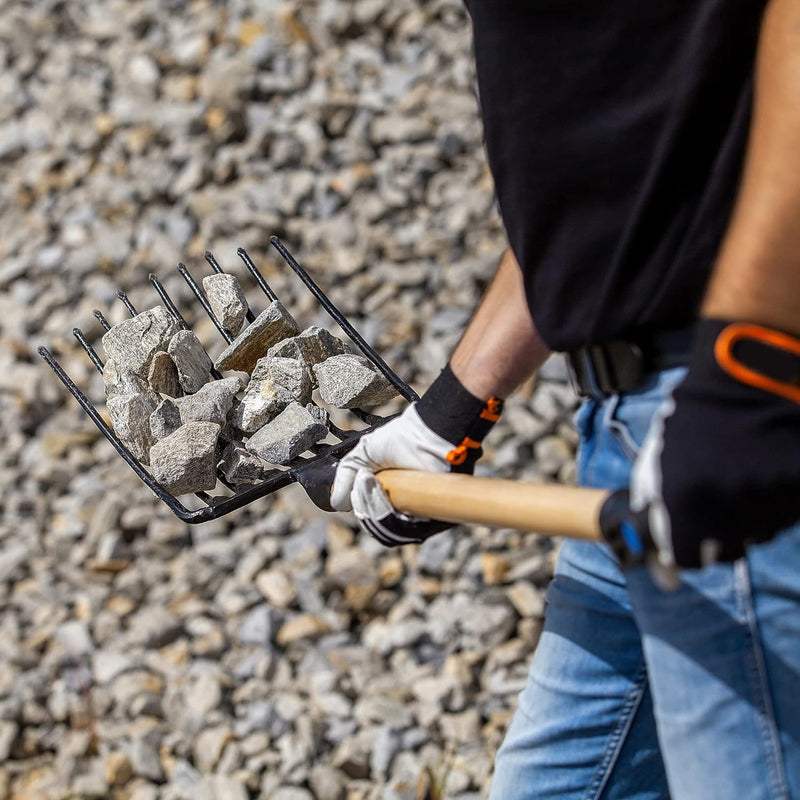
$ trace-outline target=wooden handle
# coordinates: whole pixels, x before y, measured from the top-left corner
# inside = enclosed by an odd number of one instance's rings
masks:
[[[378,472],[378,478],[395,508],[411,515],[438,519],[455,523],[474,524],[539,532],[545,534],[596,541],[602,540],[599,524],[600,509],[610,493],[604,490],[535,484],[530,482],[475,477],[456,473],[436,473],[394,469]]]

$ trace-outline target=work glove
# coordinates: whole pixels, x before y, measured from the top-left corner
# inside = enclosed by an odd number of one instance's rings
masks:
[[[407,407],[401,415],[363,437],[352,451],[345,456],[338,465],[331,491],[331,506],[340,511],[353,510],[362,528],[383,544],[390,547],[420,542],[451,527],[452,523],[416,518],[396,511],[375,475],[377,471],[389,468],[399,468],[438,472],[473,472],[475,463],[482,454],[482,441],[499,417],[503,402],[494,398],[484,402],[467,391],[447,366],[421,399]]]
[[[800,518],[800,339],[757,325],[703,318],[697,326],[688,373],[654,421],[632,472],[630,504],[632,512],[645,512],[650,536],[657,551],[657,564],[665,569],[701,567],[716,561],[733,561],[744,555],[747,545],[768,540]]]

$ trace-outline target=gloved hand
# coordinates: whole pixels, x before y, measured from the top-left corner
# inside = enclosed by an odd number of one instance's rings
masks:
[[[388,547],[420,542],[451,527],[451,523],[415,518],[395,511],[374,473],[385,468],[401,468],[440,472],[473,472],[474,465],[482,453],[481,443],[500,415],[503,402],[493,398],[485,402],[473,396],[463,386],[447,366],[421,399],[407,408],[400,416],[362,438],[356,447],[342,459],[337,468],[331,492],[331,506],[340,511],[353,510],[362,528]]]
[[[630,503],[632,512],[647,510],[649,532],[658,550],[658,562],[665,567],[699,567],[715,561],[732,561],[742,556],[748,544],[765,541],[800,518],[800,339],[759,326],[708,319],[698,322],[688,374],[652,425],[633,470]]]

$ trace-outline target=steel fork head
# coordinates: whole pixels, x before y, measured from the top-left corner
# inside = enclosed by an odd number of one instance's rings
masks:
[[[203,505],[197,509],[189,509],[162,487],[139,460],[134,457],[105,420],[94,404],[81,390],[46,347],[40,347],[38,352],[96,426],[142,481],[183,521],[194,524],[221,517],[272,493],[294,482],[299,482],[319,507],[331,511],[327,494],[337,460],[356,445],[359,438],[373,428],[384,423],[387,419],[357,410],[352,411],[368,428],[358,431],[345,431],[330,423],[329,428],[338,443],[317,446],[313,457],[299,457],[285,468],[268,470],[262,482],[237,491],[218,476],[233,494],[216,496],[201,492],[195,493]],[[272,235],[269,241],[297,277],[360,351],[387,379],[408,402],[418,399],[414,390],[397,375],[364,339],[277,237]],[[180,263],[177,268],[194,295],[226,342],[230,344],[231,338],[214,314],[204,292],[184,264]],[[149,280],[163,304],[182,329],[189,329],[188,324],[157,277],[150,273]],[[244,249],[239,247],[237,254],[261,290],[270,301],[278,300],[277,296]],[[102,372],[105,364],[79,328],[73,328],[73,334],[97,370]],[[224,271],[213,254],[207,251],[204,258],[215,273]],[[138,312],[122,290],[116,294],[132,316]],[[98,309],[93,313],[105,331],[109,330],[110,324]],[[246,317],[249,324],[255,317],[249,308]],[[220,378],[221,374],[214,369],[213,378]]]

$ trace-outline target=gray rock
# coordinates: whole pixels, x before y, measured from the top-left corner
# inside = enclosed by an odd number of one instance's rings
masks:
[[[392,761],[399,750],[401,745],[401,735],[389,725],[384,725],[379,729],[374,741],[370,759],[370,765],[371,773],[374,777],[387,775]]]
[[[115,431],[118,436],[138,460],[145,464],[149,464],[149,451],[154,442],[149,423],[150,416],[155,410],[159,403],[159,397],[152,392],[139,394],[110,396],[107,400],[107,408]]]
[[[263,427],[246,442],[247,449],[271,464],[287,464],[327,435],[327,428],[298,403],[292,402],[274,420]]]
[[[165,609],[158,607],[143,607],[129,620],[129,635],[132,642],[143,645],[148,648],[160,648],[174,641],[183,631],[183,625],[181,619],[175,614]]]
[[[211,798],[214,800],[247,800],[250,796],[245,784],[237,778],[222,774],[214,774],[203,779],[204,787],[211,792]],[[222,770],[225,759],[224,755],[217,770]]]
[[[77,620],[72,620],[61,624],[57,629],[55,636],[56,639],[66,652],[74,656],[82,656],[91,653],[94,649],[94,645],[85,622]]]
[[[447,530],[424,541],[417,551],[417,565],[420,570],[432,574],[439,574],[448,558],[452,555],[455,545],[455,537],[452,530]]]
[[[302,361],[309,371],[313,385],[316,385],[316,378],[313,373],[313,366],[320,363],[332,356],[345,353],[347,348],[345,344],[326,330],[315,326],[311,326],[298,335],[284,340],[269,349],[267,355],[271,357],[284,357]]]
[[[113,360],[119,371],[132,373],[144,379],[147,375],[150,363],[155,353],[161,350],[167,350],[170,340],[178,330],[177,321],[161,306],[157,306],[114,326],[102,336],[102,343],[108,359]]]
[[[232,441],[227,445],[222,454],[219,468],[228,482],[235,485],[256,483],[263,479],[268,467],[259,457],[251,453],[243,446]]]
[[[516,616],[513,610],[508,605],[483,603],[475,607],[475,613],[469,615],[462,619],[460,624],[463,632],[465,648],[473,649],[492,649],[498,646],[508,638],[516,626]]]
[[[245,433],[254,433],[266,424],[276,418],[294,399],[289,390],[269,379],[262,380],[252,379],[246,389],[241,402],[231,416],[231,423],[237,428]]]
[[[147,382],[151,390],[157,393],[166,395],[173,398],[180,397],[183,393],[177,368],[172,358],[167,352],[159,351],[154,355],[149,368]]]
[[[171,338],[167,349],[177,369],[181,388],[188,394],[195,393],[210,380],[213,363],[195,334],[188,330],[180,330]]]
[[[11,579],[28,560],[30,553],[29,547],[21,542],[13,543],[4,541],[3,546],[0,550],[0,583]]]
[[[211,772],[219,761],[225,746],[232,737],[232,732],[227,725],[219,725],[203,730],[196,738],[194,744],[194,761],[196,765],[202,772],[207,773]]]
[[[312,790],[317,800],[344,800],[345,794],[345,778],[339,771],[330,765],[322,764],[317,764],[312,768],[309,782]]]
[[[311,402],[305,406],[306,410],[310,413],[312,417],[327,428],[329,424],[330,416],[325,409]]]
[[[239,642],[244,645],[255,645],[266,647],[273,637],[276,620],[274,612],[266,605],[261,605],[252,610],[244,619],[239,627]]]
[[[278,714],[273,703],[265,700],[259,700],[248,704],[242,717],[235,723],[234,732],[241,740],[255,732],[262,731],[267,732],[276,739],[276,733],[272,733],[272,727],[278,719],[282,724],[277,736],[281,735],[288,729],[288,725]]]
[[[159,441],[173,433],[182,425],[182,421],[180,411],[177,405],[169,399],[164,399],[151,414],[149,420],[150,428],[154,441]]]
[[[224,329],[234,336],[239,333],[243,325],[248,307],[246,300],[238,280],[232,275],[221,273],[214,273],[203,278],[202,283],[210,305],[213,312]]]
[[[155,782],[160,782],[165,779],[158,752],[154,744],[143,738],[135,738],[132,743],[129,754],[133,775]]]
[[[284,559],[291,560],[295,558],[305,551],[310,550],[316,551],[317,555],[321,554],[327,545],[328,541],[328,520],[320,518],[305,525],[301,529],[282,539],[281,554]]]
[[[216,454],[219,434],[221,430],[220,425],[209,422],[192,422],[183,425],[177,431],[154,444],[150,451],[151,465],[154,477],[166,490],[175,496],[214,488],[216,484]]]
[[[113,359],[109,359],[104,363],[103,374],[103,379],[106,396],[138,394],[146,392],[148,388],[148,381],[140,377],[130,370],[125,368],[119,368]]]
[[[293,398],[303,406],[311,401],[312,385],[310,374],[304,362],[298,359],[277,356],[260,359],[253,371],[251,380],[268,380],[287,389]]]
[[[314,800],[314,796],[307,790],[303,788],[292,786],[279,786],[271,796],[272,800]]]
[[[92,660],[92,671],[94,680],[101,685],[110,683],[117,677],[123,673],[136,667],[136,661],[130,656],[124,653],[105,650],[99,650],[94,653]]]
[[[237,370],[251,372],[259,359],[266,355],[270,347],[284,338],[295,336],[299,330],[296,322],[278,300],[271,303],[250,325],[243,330],[218,358],[215,365],[218,370]]]
[[[569,444],[559,437],[554,435],[542,437],[534,446],[534,457],[536,465],[546,475],[556,475],[565,464],[573,459],[573,451]]]
[[[179,411],[181,420],[184,425],[193,422],[212,422],[220,426],[224,426],[236,395],[242,389],[242,380],[238,377],[231,377],[218,380],[207,383],[194,393],[175,400],[175,404]]]
[[[372,408],[390,400],[399,393],[368,359],[354,354],[341,354],[330,357],[312,368],[323,400],[330,405],[337,408]]]
[[[7,763],[13,746],[19,732],[19,727],[17,723],[12,721],[0,721],[0,763]]]

